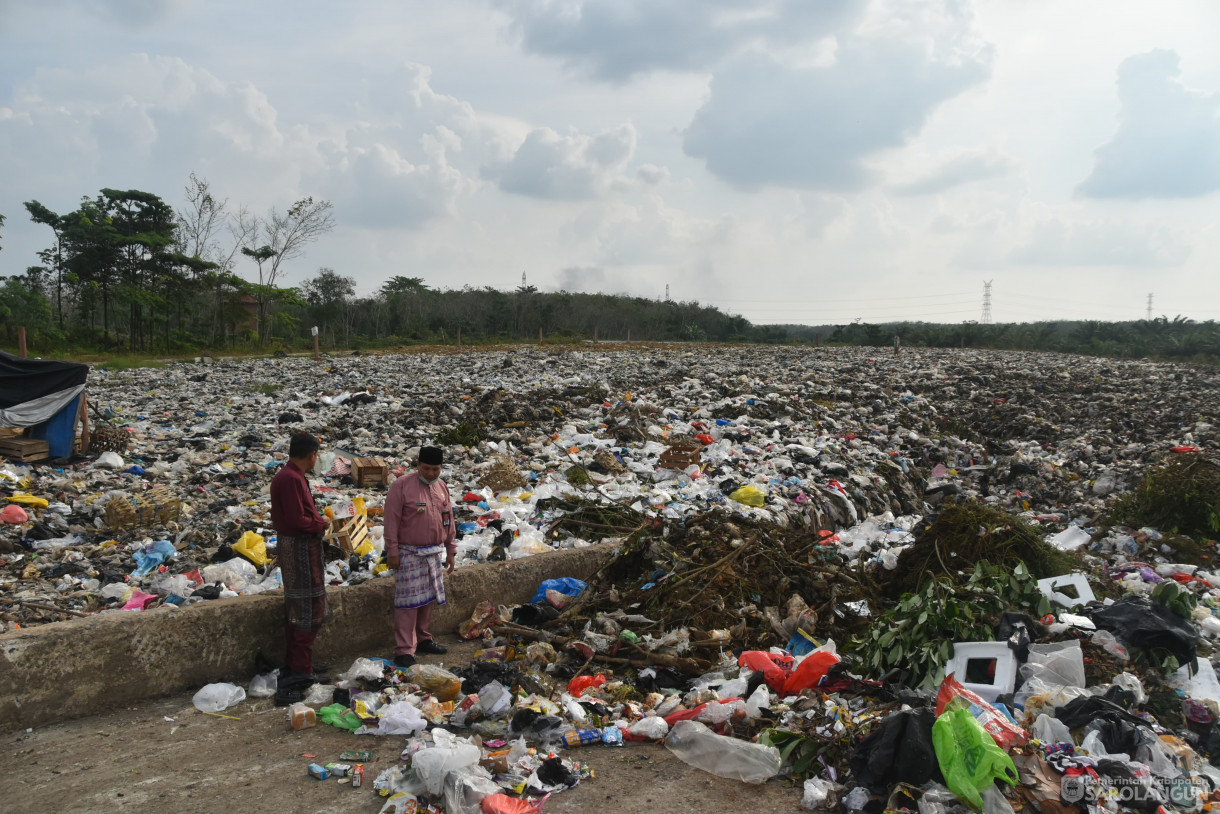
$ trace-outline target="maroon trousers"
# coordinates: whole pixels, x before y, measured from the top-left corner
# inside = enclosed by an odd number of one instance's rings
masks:
[[[295,629],[289,625],[285,625],[286,639],[286,672],[290,674],[301,675],[313,673],[312,653],[314,641],[317,635],[317,631],[313,630],[304,631]]]

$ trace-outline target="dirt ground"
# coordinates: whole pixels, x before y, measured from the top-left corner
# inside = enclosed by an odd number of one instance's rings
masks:
[[[406,737],[357,736],[323,724],[295,733],[270,699],[250,699],[225,712],[238,720],[198,713],[188,693],[41,728],[0,735],[0,752],[9,757],[0,775],[0,810],[17,814],[122,812],[155,814],[247,814],[299,812],[314,814],[376,813],[384,802],[371,787],[378,772],[397,762]],[[661,744],[630,743],[620,748],[597,746],[566,751],[567,757],[587,763],[596,775],[547,801],[543,812],[597,812],[601,814],[634,814],[651,809],[660,812],[752,812],[756,814],[800,811],[800,787],[782,779],[757,786],[719,778],[681,763]],[[360,790],[333,780],[316,781],[305,774],[308,763],[333,761],[346,749],[372,750],[376,760],[366,765],[366,783]],[[423,658],[424,662],[466,664],[475,646],[449,637],[437,637],[452,647],[448,655]],[[331,674],[344,672],[352,659],[334,659]]]

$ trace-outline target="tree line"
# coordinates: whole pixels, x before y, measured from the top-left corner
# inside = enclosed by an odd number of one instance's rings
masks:
[[[610,340],[744,342],[889,346],[897,335],[904,346],[1001,348],[1088,353],[1093,355],[1211,360],[1220,359],[1220,325],[1177,317],[1128,322],[1064,321],[1014,324],[854,323],[843,325],[758,325],[708,305],[619,295],[542,291],[524,284],[512,290],[470,286],[443,290],[427,286],[421,276],[395,275],[369,296],[357,296],[354,278],[324,267],[297,285],[284,285],[287,269],[335,226],[331,203],[307,197],[260,215],[215,196],[206,180],[191,174],[180,206],[176,209],[151,192],[103,188],[96,196],[84,196],[76,210],[60,214],[34,199],[23,204],[29,219],[49,229],[48,244],[23,274],[0,277],[0,340],[12,348],[18,326],[27,329],[28,345],[36,352],[133,352],[166,354],[308,348],[316,325],[322,346],[331,349],[434,343],[475,342]]]

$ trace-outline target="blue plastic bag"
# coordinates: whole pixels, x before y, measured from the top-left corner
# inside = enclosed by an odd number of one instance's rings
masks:
[[[167,540],[161,540],[144,546],[133,554],[138,567],[131,575],[135,576],[143,576],[161,564],[176,553],[174,546]]]
[[[567,596],[577,596],[587,587],[587,583],[575,578],[565,577],[545,580],[542,582],[531,603],[545,602],[547,590],[555,590]]]

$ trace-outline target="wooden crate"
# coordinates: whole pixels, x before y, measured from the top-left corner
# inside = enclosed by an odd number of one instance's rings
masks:
[[[381,485],[385,485],[387,481],[388,467],[384,459],[368,457],[357,457],[352,460],[352,477],[354,485],[358,487]]]
[[[358,515],[354,517],[338,519],[332,521],[331,531],[326,535],[328,541],[338,546],[348,553],[352,552],[363,544],[370,537],[365,517]]]
[[[112,529],[130,528],[137,526],[150,526],[168,523],[178,518],[181,512],[181,500],[170,494],[165,486],[156,486],[144,492],[134,494],[127,498],[115,498],[107,503],[104,510],[106,523]]]
[[[676,470],[684,470],[692,465],[698,465],[701,460],[702,445],[686,443],[672,445],[660,455],[659,463],[661,468]]]
[[[22,462],[28,462],[37,461],[49,458],[49,443],[45,440],[15,437],[0,438],[0,457],[12,458]]]

